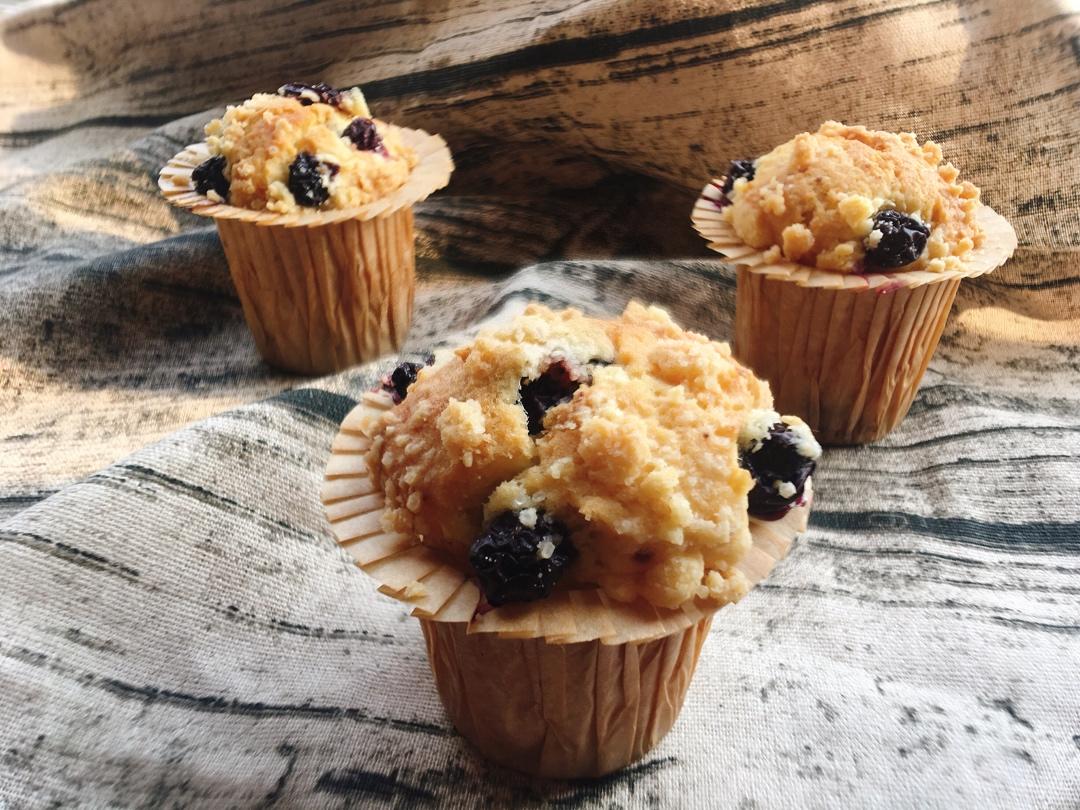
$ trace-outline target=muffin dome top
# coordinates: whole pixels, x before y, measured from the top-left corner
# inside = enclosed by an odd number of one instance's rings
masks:
[[[746,244],[764,251],[773,262],[780,259],[843,273],[902,269],[938,272],[958,266],[964,255],[983,242],[975,217],[980,191],[969,182],[957,182],[958,169],[942,161],[941,147],[930,141],[919,144],[914,134],[879,132],[829,121],[813,133],[802,133],[752,162],[738,160],[730,173],[724,217]]]
[[[676,607],[693,598],[737,599],[747,587],[734,566],[750,548],[746,499],[756,480],[740,463],[740,435],[754,415],[771,410],[769,387],[733,359],[728,345],[679,328],[663,310],[631,303],[621,317],[607,321],[533,305],[508,325],[482,331],[474,342],[427,368],[403,365],[386,383],[400,404],[376,417],[367,464],[385,494],[388,529],[418,536],[423,543],[440,549],[462,569],[473,566],[492,604],[546,596],[552,575],[578,585],[598,584],[610,597],[627,602],[641,597],[658,606]]]
[[[224,115],[206,125],[207,144],[214,156],[192,174],[199,191],[240,207],[286,214],[302,208],[347,208],[365,205],[403,186],[418,158],[384,122],[372,118],[360,88],[340,91],[323,84],[312,85],[286,84],[275,94],[257,94],[242,104],[228,107]]]

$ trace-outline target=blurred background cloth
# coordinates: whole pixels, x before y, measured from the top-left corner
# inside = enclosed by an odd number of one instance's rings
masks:
[[[1080,17],[1070,1],[912,0],[905,2],[312,2],[77,2],[15,5],[0,21],[0,579],[0,798],[20,804],[440,804],[556,800],[570,805],[759,806],[1074,806],[1080,792],[1080,279]],[[534,298],[609,313],[633,296],[667,305],[685,325],[725,339],[730,325],[733,278],[709,258],[688,223],[695,194],[733,158],[754,156],[828,118],[931,137],[1018,231],[1021,249],[1004,269],[964,284],[937,356],[906,424],[878,446],[827,452],[811,531],[769,583],[717,622],[680,725],[646,762],[600,784],[543,787],[487,768],[450,731],[426,675],[420,633],[333,550],[315,498],[335,424],[377,370],[306,381],[263,365],[246,329],[212,223],[167,206],[155,188],[156,171],[226,104],[292,80],[362,85],[378,117],[444,134],[459,165],[451,186],[418,208],[420,289],[410,349],[422,349]]]

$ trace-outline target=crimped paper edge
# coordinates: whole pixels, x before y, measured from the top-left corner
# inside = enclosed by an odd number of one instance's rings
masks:
[[[383,497],[371,480],[363,456],[371,443],[367,431],[373,417],[394,405],[388,394],[371,391],[345,418],[332,445],[321,497],[335,540],[352,556],[357,566],[378,582],[378,590],[412,607],[411,615],[427,621],[467,623],[467,633],[493,633],[505,638],[542,638],[549,643],[564,644],[595,641],[610,645],[649,641],[683,631],[730,604],[698,599],[676,609],[657,608],[641,600],[630,604],[611,600],[599,588],[557,591],[541,602],[503,606],[475,616],[481,593],[469,575],[448,562],[438,550],[421,544],[413,537],[384,531],[382,524]],[[803,504],[791,510],[781,521],[749,520],[753,546],[737,567],[755,587],[788,552],[796,536],[806,530],[812,497],[812,484],[808,479]]]
[[[165,198],[172,204],[202,216],[243,221],[262,226],[312,227],[354,220],[365,221],[390,214],[420,201],[448,184],[454,165],[448,146],[441,136],[388,124],[388,128],[398,135],[403,143],[417,151],[418,162],[403,185],[391,193],[364,206],[341,209],[311,210],[283,213],[247,209],[216,202],[195,191],[191,178],[192,170],[212,155],[205,141],[190,145],[173,157],[159,173],[158,186]]]
[[[703,190],[690,215],[694,228],[708,243],[708,247],[726,258],[729,262],[750,272],[812,288],[891,291],[903,288],[912,288],[956,278],[972,278],[988,273],[1005,263],[1012,255],[1018,245],[1016,233],[1007,220],[988,206],[981,203],[975,214],[984,232],[984,243],[967,254],[961,267],[940,272],[918,271],[900,271],[892,273],[847,274],[822,270],[785,261],[766,261],[763,251],[745,244],[730,225],[721,218],[722,179],[713,179]]]

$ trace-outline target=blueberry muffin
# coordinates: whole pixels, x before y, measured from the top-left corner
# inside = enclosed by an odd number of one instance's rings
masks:
[[[735,350],[738,358],[769,383],[779,411],[800,414],[822,443],[858,444],[883,438],[904,419],[939,341],[961,281],[993,271],[1010,257],[1018,242],[1010,224],[981,201],[979,188],[958,178],[958,169],[942,160],[942,150],[931,141],[920,143],[913,134],[883,132],[827,121],[815,132],[803,132],[754,160],[733,160],[726,175],[707,184],[693,209],[692,222],[711,247],[736,267]]]
[[[749,514],[776,519],[798,502],[821,449],[802,421],[775,413],[768,386],[732,358],[728,345],[679,328],[663,310],[633,303],[615,320],[590,319],[574,309],[558,312],[534,304],[508,325],[482,331],[473,342],[430,365],[402,364],[384,380],[384,391],[397,404],[373,417],[365,431],[373,440],[365,461],[377,487],[385,493],[385,528],[416,538],[474,576],[491,606],[544,598],[556,587],[599,587],[613,600],[674,608],[698,598],[721,604],[739,599],[748,585],[735,566],[750,549]]]
[[[415,292],[415,236],[413,206],[449,182],[454,163],[446,143],[440,136],[374,119],[359,88],[339,90],[322,83],[308,85],[289,82],[274,93],[259,93],[205,126],[206,141],[189,146],[172,158],[159,174],[159,189],[172,204],[214,220],[233,281],[256,347],[268,363],[293,373],[319,375],[338,371],[395,351],[403,344],[410,324]]]
[[[276,94],[260,93],[239,105],[227,107],[225,114],[205,126],[206,142],[212,155],[192,173],[198,191],[215,201],[249,209],[288,214],[302,208],[342,209],[363,206],[403,186],[417,161],[417,156],[386,123],[372,117],[360,88],[338,90],[322,83],[310,85],[292,83],[283,85]]]
[[[958,169],[942,161],[942,149],[930,140],[920,144],[913,134],[884,132],[827,121],[815,133],[804,132],[755,160],[734,161],[723,184],[724,217],[745,244],[764,251],[766,261],[782,260],[840,273],[909,270],[937,272],[955,269],[973,249],[983,244],[983,232],[976,218],[980,191],[968,181],[958,181]]]

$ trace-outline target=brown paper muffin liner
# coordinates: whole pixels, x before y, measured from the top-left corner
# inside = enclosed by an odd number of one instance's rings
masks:
[[[328,374],[399,349],[404,341],[410,323],[415,289],[415,265],[412,205],[447,184],[454,165],[444,139],[418,130],[390,127],[418,154],[418,163],[402,188],[365,206],[339,210],[301,211],[285,214],[239,208],[209,199],[195,190],[190,172],[211,155],[205,143],[189,146],[170,161],[159,175],[159,188],[169,202],[215,221],[247,322],[262,356],[274,366],[304,374]]]
[[[386,532],[381,524],[383,497],[368,474],[363,456],[370,445],[368,431],[372,416],[393,405],[388,395],[372,393],[346,417],[334,442],[321,497],[335,537],[365,572],[376,580],[379,590],[409,605],[421,623],[440,696],[455,727],[490,759],[517,770],[553,778],[600,776],[634,761],[655,745],[675,722],[713,616],[725,605],[701,599],[677,609],[657,608],[643,601],[629,604],[609,599],[597,588],[558,591],[540,602],[505,606],[477,615],[481,594],[477,584],[436,550],[407,535]],[[776,522],[751,519],[752,549],[737,566],[753,587],[788,553],[794,537],[806,528],[813,488],[808,481],[804,503]]]
[[[1005,219],[984,204],[976,215],[985,235],[984,244],[969,253],[962,267],[938,273],[920,271],[856,274],[835,273],[786,262],[767,261],[762,251],[743,244],[729,224],[720,219],[720,180],[707,185],[692,214],[694,226],[713,249],[737,266],[735,355],[770,383],[778,411],[802,416],[821,443],[856,444],[879,440],[901,422],[906,415],[941,336],[961,280],[990,272],[1010,258],[1017,245],[1016,233]]]
[[[686,629],[649,642],[607,645],[597,641],[567,644],[550,644],[540,638],[504,639],[490,633],[469,634],[463,624],[421,620],[431,666],[440,695],[454,726],[488,758],[504,766],[546,778],[585,778],[605,775],[641,758],[663,738],[677,719],[713,618],[708,616]]]

